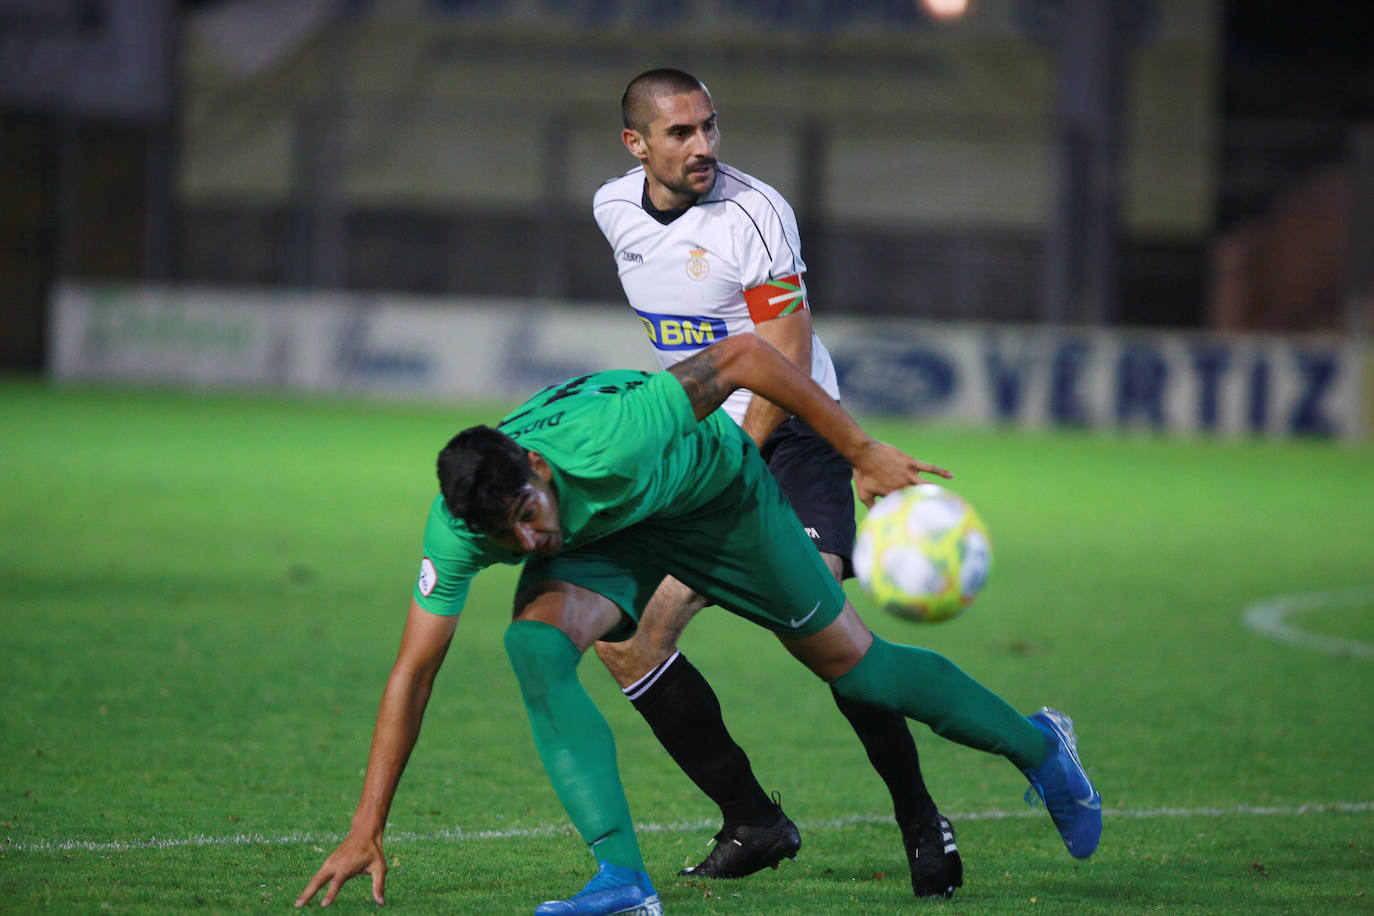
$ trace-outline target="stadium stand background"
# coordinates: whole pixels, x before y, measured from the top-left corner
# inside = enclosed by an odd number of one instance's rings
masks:
[[[58,278],[543,297],[574,302],[617,302],[621,292],[587,205],[596,183],[632,164],[617,142],[616,97],[628,74],[669,62],[707,78],[722,108],[724,158],[777,184],[799,211],[814,300],[829,312],[967,320],[1083,322],[1146,326],[1331,330],[1351,325],[1350,299],[1369,289],[1370,153],[1358,139],[1374,108],[1374,75],[1357,19],[1371,13],[1332,5],[1134,0],[1111,4],[1120,50],[1115,100],[1089,123],[1116,158],[1105,203],[1067,196],[1055,163],[1067,145],[1055,40],[1078,0],[980,0],[962,21],[937,23],[916,2],[589,2],[248,0],[55,3],[0,0],[0,74],[29,68],[0,91],[0,293],[0,367],[42,367],[46,295]],[[1109,247],[1110,303],[1047,305],[1049,262],[1069,222],[1096,206],[1117,243]],[[86,49],[79,78],[43,79],[43,50]],[[166,31],[129,37],[129,9],[165,17]],[[119,77],[100,85],[101,49]]]

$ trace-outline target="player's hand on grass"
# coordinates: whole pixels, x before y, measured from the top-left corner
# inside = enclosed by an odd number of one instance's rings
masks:
[[[385,905],[384,891],[387,866],[380,839],[354,837],[351,833],[328,858],[324,864],[307,885],[295,902],[297,908],[306,906],[321,888],[329,884],[321,903],[322,908],[332,903],[344,883],[356,875],[366,873],[371,875],[373,900],[380,905]]]
[[[872,508],[877,497],[882,496],[899,489],[924,482],[919,475],[928,474],[947,479],[952,477],[951,472],[939,466],[917,460],[890,444],[876,440],[869,440],[858,458],[853,463],[855,487],[858,497],[867,507]]]

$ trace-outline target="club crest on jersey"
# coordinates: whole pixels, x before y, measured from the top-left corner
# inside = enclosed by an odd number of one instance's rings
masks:
[[[636,310],[652,344],[657,350],[693,350],[702,348],[725,338],[728,332],[724,320],[719,318],[658,314]]]
[[[696,281],[704,280],[710,274],[710,265],[705,259],[706,249],[691,249],[689,258],[686,265],[686,272],[689,279]]]

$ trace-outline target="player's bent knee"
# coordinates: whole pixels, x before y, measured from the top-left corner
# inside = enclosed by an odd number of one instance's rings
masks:
[[[845,674],[830,682],[836,693],[845,698],[898,713],[926,724],[938,734],[945,734],[955,723],[951,716],[951,698],[969,679],[948,659],[936,652],[924,648],[890,643],[876,637],[867,653]]]
[[[786,649],[816,675],[827,682],[833,682],[845,675],[857,665],[870,650],[875,637],[847,600],[839,616],[819,632],[805,637],[790,637],[780,633],[776,634]]]
[[[900,668],[892,663],[892,644],[875,637],[868,650],[858,662],[843,675],[831,681],[832,688],[842,697],[861,703],[902,713],[894,695],[892,679],[902,676]]]
[[[504,644],[522,692],[527,698],[546,696],[555,684],[576,678],[576,670],[581,654],[568,636],[556,627],[541,621],[517,620],[508,627],[504,636]]]

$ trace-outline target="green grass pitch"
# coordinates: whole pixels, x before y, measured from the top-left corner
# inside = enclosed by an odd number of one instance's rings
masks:
[[[1152,437],[974,432],[874,420],[872,431],[956,472],[952,484],[979,508],[995,540],[992,581],[965,616],[926,627],[880,616],[851,588],[863,616],[885,638],[936,648],[1026,712],[1047,703],[1069,711],[1107,807],[1101,850],[1085,863],[1069,858],[1043,811],[1023,805],[1024,779],[1002,760],[952,745],[915,727],[927,781],[958,832],[967,885],[953,902],[914,902],[885,794],[824,688],[761,631],[716,609],[700,615],[683,646],[716,687],[733,732],[804,832],[800,858],[749,880],[713,883],[676,878],[677,868],[702,856],[715,826],[712,806],[682,777],[594,659],[581,676],[611,722],[647,862],[670,914],[963,913],[1374,913],[1374,451],[1368,446],[1160,440]],[[0,913],[284,912],[350,822],[378,701],[416,574],[435,452],[454,431],[503,411],[339,401],[70,389],[9,380],[0,393]],[[593,862],[570,829],[539,765],[499,638],[509,613],[513,569],[479,576],[390,819],[388,907],[412,913],[529,913],[537,902],[578,890]],[[1287,640],[1246,627],[1245,610],[1265,602],[1277,607]],[[364,880],[354,880],[334,906],[342,913],[374,912]]]

